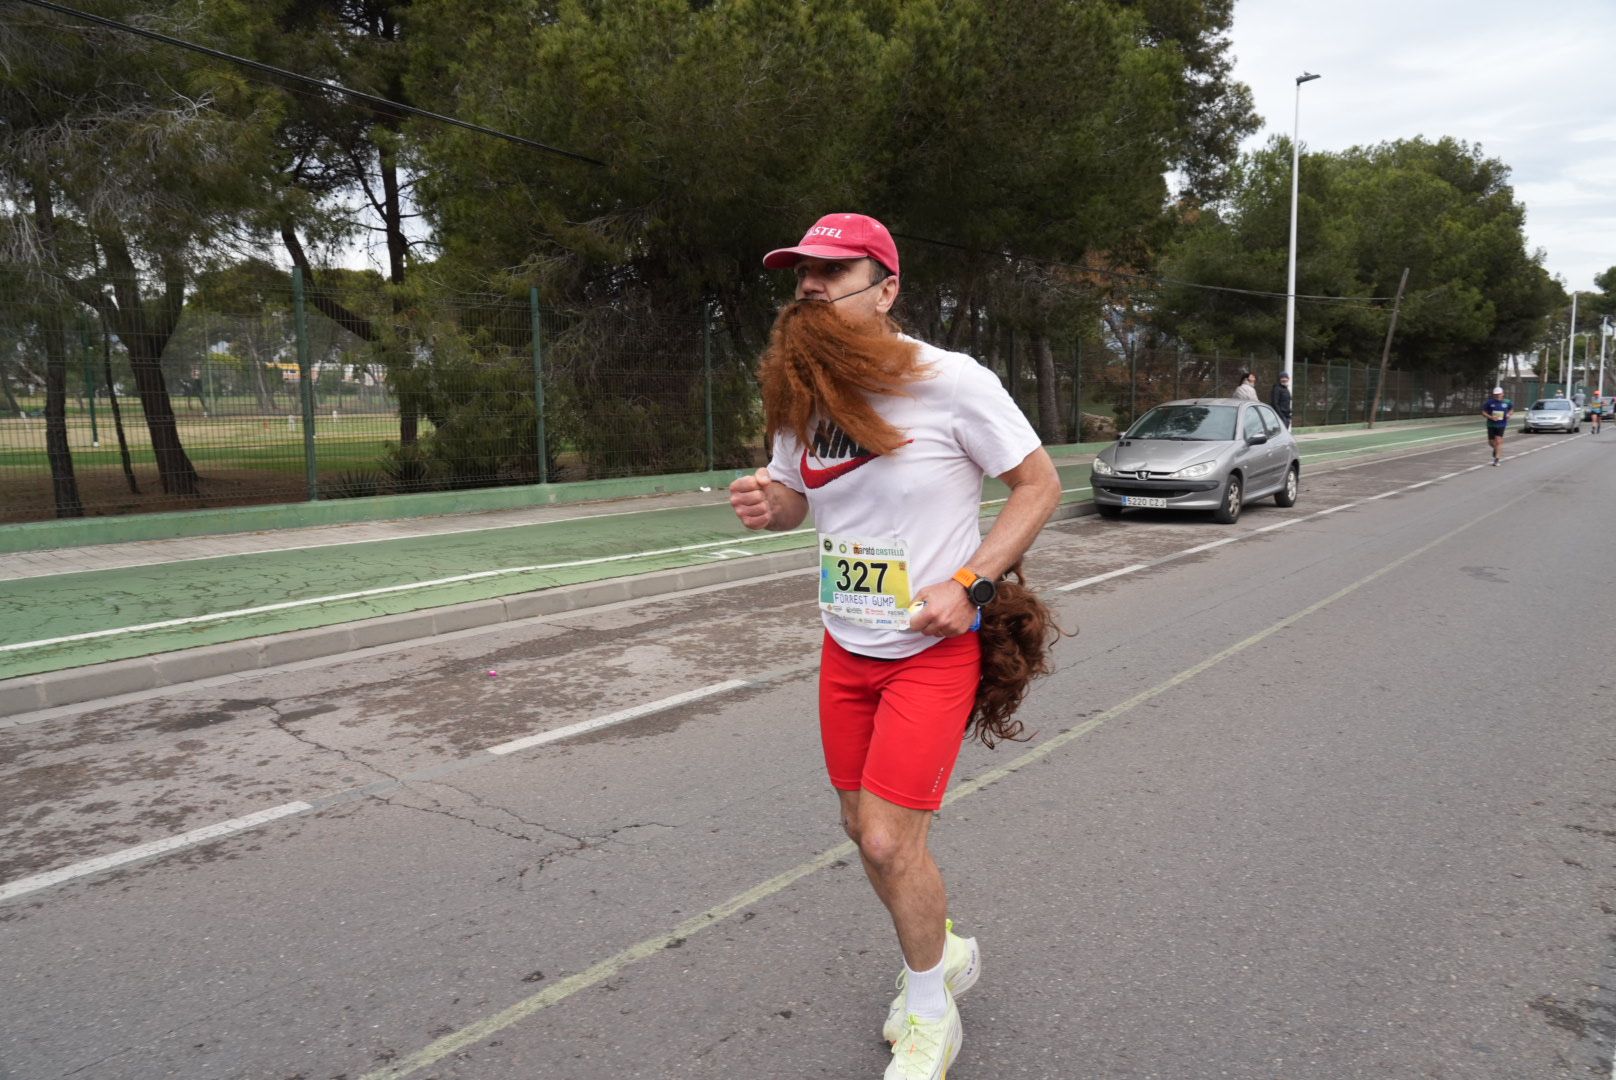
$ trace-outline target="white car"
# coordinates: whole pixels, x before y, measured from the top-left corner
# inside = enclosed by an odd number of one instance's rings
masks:
[[[1582,412],[1571,400],[1564,398],[1539,399],[1533,404],[1524,417],[1522,431],[1528,433],[1543,431],[1558,431],[1574,433],[1580,430],[1582,419]]]

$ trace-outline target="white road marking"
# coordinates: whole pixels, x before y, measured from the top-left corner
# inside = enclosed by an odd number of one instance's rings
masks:
[[[523,737],[485,748],[486,753],[502,756],[589,732],[747,686],[747,680],[730,680],[696,689],[563,727]]]
[[[1241,537],[1230,537],[1188,548],[1178,554],[1187,555],[1209,550],[1235,542]]]
[[[0,885],[0,902],[130,863],[215,840],[283,818],[315,809],[314,803],[300,800],[115,852]],[[521,738],[486,748],[488,754],[502,756],[565,739],[748,686],[749,680],[729,680],[671,696],[567,726]],[[329,796],[315,801],[329,803]]]
[[[1074,590],[1147,568],[1147,564],[1135,564],[1123,568],[1060,586],[1054,590],[1058,592],[1065,592]]]
[[[813,533],[813,529],[799,529],[750,538],[737,538],[609,556],[475,572],[447,577],[221,612],[88,632],[41,640],[0,645],[1,653],[224,620],[333,602],[366,598],[437,586],[547,570],[564,569],[697,551],[773,538]]]
[[[116,852],[8,883],[0,887],[0,902],[128,863],[204,843],[312,809],[311,803],[297,801]]]
[[[1056,592],[1070,591],[1160,565],[1191,554],[1197,553],[1227,544],[1355,507],[1364,503],[1381,500],[1402,493],[1415,490],[1487,466],[1477,465],[1366,498],[1264,526],[1247,533],[1199,545],[1170,554],[1146,564],[1137,564],[1057,587]],[[1543,445],[1536,449],[1546,449],[1556,444]]]

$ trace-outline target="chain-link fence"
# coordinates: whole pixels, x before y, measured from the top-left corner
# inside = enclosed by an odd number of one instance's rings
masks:
[[[384,316],[358,314],[336,298],[302,288],[300,277],[279,290],[259,291],[249,309],[187,306],[151,356],[121,326],[119,313],[61,300],[0,300],[0,521],[351,497],[691,471],[750,465],[760,452],[761,416],[750,360],[739,362],[710,309],[675,317],[617,305],[574,313],[547,309],[537,299],[466,295],[397,305]]]
[[[739,355],[718,308],[671,314],[624,301],[575,312],[547,309],[534,289],[526,298],[463,294],[405,302],[379,294],[363,304],[306,286],[296,274],[233,301],[188,301],[166,325],[155,303],[137,313],[119,308],[113,296],[71,299],[42,288],[0,290],[0,522],[375,495],[750,467],[764,460],[762,413],[750,355]],[[1246,369],[1255,370],[1265,400],[1281,366],[1277,359],[1198,354],[1020,334],[1007,327],[979,338],[981,361],[996,370],[1047,443],[1107,439],[1148,407],[1173,398],[1230,394]],[[1362,363],[1303,361],[1296,365],[1293,412],[1295,425],[1364,422],[1375,399],[1376,368]],[[1487,391],[1393,371],[1380,391],[1380,420],[1478,412]]]
[[[1149,408],[1166,401],[1199,397],[1226,397],[1234,393],[1248,371],[1256,373],[1258,398],[1269,402],[1284,366],[1282,359],[1140,347],[1129,349],[1088,341],[1051,343],[1050,356],[1039,359],[1040,345],[1025,350],[1012,340],[1008,348],[1002,346],[983,359],[1002,375],[1024,413],[1034,420],[1047,441],[1078,442],[1109,439]],[[1367,422],[1372,414],[1380,421],[1478,414],[1490,388],[1477,383],[1389,370],[1381,387],[1377,409],[1378,365],[1341,360],[1320,362],[1302,359],[1295,362],[1292,383],[1292,418],[1294,427]],[[1040,401],[1040,385],[1052,376],[1057,391]]]

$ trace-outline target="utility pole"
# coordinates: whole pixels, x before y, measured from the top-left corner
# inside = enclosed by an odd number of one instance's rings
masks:
[[[1369,417],[1367,421],[1367,427],[1372,428],[1378,415],[1378,410],[1381,399],[1381,393],[1389,363],[1389,353],[1398,317],[1401,299],[1404,293],[1410,269],[1405,266],[1397,291],[1383,348],[1383,353]]]

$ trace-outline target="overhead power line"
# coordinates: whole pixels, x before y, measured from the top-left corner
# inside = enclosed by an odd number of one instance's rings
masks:
[[[1286,299],[1287,293],[1213,285],[1156,275],[1127,271],[1044,257],[1028,256],[1012,252],[979,249],[960,244],[917,235],[894,232],[893,237],[971,253],[1032,262],[1041,265],[1120,279],[1139,281],[1156,285],[1174,285],[1188,288],[1265,298]],[[1390,297],[1359,297],[1310,294],[1297,294],[1297,299],[1303,301],[1370,305],[1390,301]]]
[[[34,7],[176,47],[326,93],[340,94],[378,110],[406,114],[462,128],[546,153],[600,167],[608,166],[604,161],[504,131],[410,105],[192,42],[187,40],[45,0],[19,0]],[[894,237],[975,254],[990,255],[1119,279],[1271,299],[1285,299],[1286,293],[1215,285],[1002,251],[988,251],[938,239],[894,232]],[[1359,297],[1297,294],[1298,301],[1368,305],[1388,302],[1391,297]]]
[[[353,89],[331,81],[319,79],[162,33],[44,0],[19,0],[24,3],[76,19],[146,38],[330,93],[342,95],[381,110],[403,113],[455,126],[555,155],[600,167],[607,166],[604,161],[507,132],[416,107]]]

